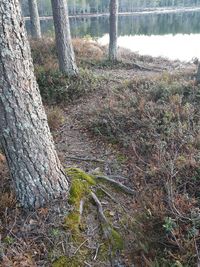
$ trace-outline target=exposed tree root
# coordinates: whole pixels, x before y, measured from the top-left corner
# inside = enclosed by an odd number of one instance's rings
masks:
[[[91,192],[91,195],[97,207],[98,213],[99,214],[99,218],[102,228],[104,234],[107,239],[110,239],[111,235],[111,231],[112,231],[111,227],[106,217],[103,212],[103,208],[101,203],[98,198],[94,192]]]
[[[119,234],[119,233],[114,230],[104,214],[102,205],[95,193],[91,191],[91,195],[97,207],[99,218],[104,235],[108,242],[109,250],[109,254],[111,266],[114,266],[114,259],[113,257],[115,253],[123,248],[123,242],[122,238]]]
[[[116,186],[117,187],[121,190],[130,195],[134,195],[136,194],[135,190],[132,189],[126,186],[121,183],[110,178],[106,176],[101,176],[97,175],[99,176],[95,176],[97,180],[98,178],[100,181],[100,179],[105,181]]]
[[[80,211],[80,222],[81,220],[83,212],[84,202],[84,201],[82,198],[80,201],[79,213]]]
[[[106,189],[101,185],[102,186],[99,185],[100,190],[112,200],[113,202],[118,203],[118,202]]]
[[[103,160],[98,159],[94,158],[86,158],[71,156],[65,156],[65,158],[66,158],[73,161],[83,161],[92,162],[105,163],[105,161]]]
[[[133,68],[140,69],[138,70],[151,71],[158,72],[162,72],[164,69],[159,68],[155,67],[147,67],[140,65],[136,63],[132,63]]]
[[[109,252],[109,257],[111,266],[114,266],[113,261],[116,258],[117,252],[123,249],[123,240],[121,236],[113,227],[111,222],[105,216],[101,202],[93,191],[98,188],[105,194],[109,197],[116,203],[119,203],[114,198],[100,183],[101,179],[111,183],[126,193],[133,195],[134,191],[120,183],[113,180],[108,177],[104,176],[96,176],[93,174],[89,174],[77,168],[67,168],[66,172],[72,181],[69,196],[69,200],[71,205],[73,205],[73,210],[65,217],[64,226],[72,231],[72,234],[75,239],[80,236],[81,226],[81,220],[83,216],[83,208],[85,200],[87,200],[90,195],[94,202],[97,207],[98,215],[103,234],[105,240],[104,244],[107,248]],[[86,242],[87,241],[83,241],[75,252],[75,255]],[[98,251],[97,249],[95,259],[97,256]],[[99,183],[97,182],[99,178]]]

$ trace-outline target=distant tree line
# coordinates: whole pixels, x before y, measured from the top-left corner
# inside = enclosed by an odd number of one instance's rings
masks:
[[[179,7],[196,6],[200,5],[200,0],[139,0],[141,1],[135,0],[119,0],[119,12],[129,12],[139,10],[146,8],[165,7]],[[69,15],[81,14],[96,13],[105,13],[109,12],[109,0],[68,0]],[[45,16],[52,15],[51,0],[38,0],[39,12],[41,16]],[[29,16],[28,5],[28,0],[21,0],[22,7],[24,16]]]

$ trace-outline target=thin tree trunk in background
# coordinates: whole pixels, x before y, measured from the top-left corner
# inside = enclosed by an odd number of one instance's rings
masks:
[[[110,30],[109,35],[110,39],[109,46],[109,60],[113,61],[117,61],[117,47],[118,29],[118,0],[110,0]]]
[[[41,38],[41,32],[40,21],[38,9],[37,0],[28,0],[29,4],[30,19],[31,23],[31,31],[32,37],[37,39]]]
[[[66,196],[68,191],[68,182],[64,173],[56,152],[51,134],[48,126],[47,119],[43,106],[37,83],[36,83],[30,49],[26,34],[18,0],[1,1],[0,12],[1,19],[0,26],[0,121],[0,141],[4,150],[8,162],[9,168],[15,187],[17,197],[22,206],[26,208],[35,208],[40,207],[52,200],[62,196]]]
[[[195,78],[196,84],[200,84],[200,63],[198,63],[197,71],[196,76],[196,80]]]
[[[64,0],[51,0],[52,4],[53,14],[54,23],[56,39],[57,52],[58,52],[59,65],[60,71],[70,76],[77,76],[78,74],[78,69],[76,65],[74,52],[72,44],[70,29],[68,13],[67,2]]]

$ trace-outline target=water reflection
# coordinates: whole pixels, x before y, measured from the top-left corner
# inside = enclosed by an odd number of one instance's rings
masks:
[[[196,12],[175,13],[163,14],[146,14],[123,16],[119,16],[119,36],[128,35],[158,35],[183,33],[185,34],[196,33],[200,33],[200,12],[196,11]],[[71,30],[73,37],[82,37],[88,35],[95,37],[101,37],[108,32],[109,26],[109,20],[107,16],[102,17],[75,18],[70,18]],[[41,22],[42,32],[45,33],[53,33],[53,20],[42,20]],[[26,26],[29,33],[30,33],[30,22],[26,20]]]
[[[173,59],[178,58],[182,60],[189,60],[195,56],[200,56],[197,47],[200,42],[200,11],[194,11],[194,12],[159,14],[141,14],[125,16],[119,16],[119,45],[125,47],[132,49],[134,51],[138,51],[141,53],[156,56],[162,55]],[[87,35],[94,37],[104,38],[100,41],[103,43],[108,43],[108,37],[106,37],[109,27],[109,18],[106,16],[102,17],[74,18],[70,18],[71,32],[73,37],[83,37]],[[41,20],[41,26],[43,34],[47,34],[52,35],[54,31],[53,22],[52,20]],[[30,22],[26,20],[26,26],[29,33],[30,33]]]
[[[189,61],[193,58],[196,57],[200,58],[200,51],[199,47],[200,41],[200,34],[180,34],[174,35],[170,34],[168,35],[154,35],[148,36],[144,35],[132,36],[120,36],[118,42],[119,46],[129,49],[134,52],[138,52],[143,55],[149,55],[157,57],[158,56],[163,56],[170,59],[178,59],[184,61]],[[99,39],[99,43],[104,45],[109,43],[109,37],[107,33],[106,35]]]

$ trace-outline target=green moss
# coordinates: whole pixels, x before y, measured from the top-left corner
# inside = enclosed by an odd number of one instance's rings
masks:
[[[4,243],[8,245],[12,245],[14,242],[14,240],[11,236],[7,235],[3,240]]]
[[[74,206],[74,210],[66,216],[64,224],[68,229],[72,230],[73,234],[79,232],[80,228],[80,211],[79,211],[81,199],[86,198],[89,196],[91,186],[96,184],[95,180],[94,180],[93,176],[86,173],[80,169],[76,168],[69,168],[65,170],[67,175],[71,178],[71,185],[69,195],[69,203]]]
[[[69,203],[77,206],[78,208],[81,199],[88,195],[89,195],[90,190],[90,186],[97,184],[93,176],[86,173],[80,169],[76,168],[69,168],[65,170],[67,175],[71,178],[71,186],[69,196]]]
[[[69,168],[65,170],[67,175],[71,178],[71,186],[69,194],[69,203],[77,206],[77,208],[82,198],[86,197],[89,194],[91,185],[95,185],[96,183],[92,175],[90,175],[80,169],[76,168]]]
[[[111,224],[110,223],[108,224],[102,225],[102,228],[103,232],[108,232],[109,234],[108,238],[107,236],[107,240],[108,246],[110,243],[112,250],[112,252],[115,253],[116,251],[123,250],[124,245],[123,240],[121,236],[117,231],[113,229]],[[105,227],[105,231],[104,230]]]
[[[98,259],[101,261],[105,261],[109,258],[108,257],[109,246],[107,242],[103,242],[105,243],[102,243],[99,250]]]
[[[65,170],[67,171],[66,172],[68,176],[72,179],[76,179],[83,180],[88,182],[88,184],[92,185],[96,185],[96,182],[94,176],[90,175],[78,168],[69,168]]]
[[[87,182],[86,181],[82,181],[78,179],[73,179],[71,183],[69,198],[69,203],[78,207],[82,198],[86,196],[89,191],[89,186]]]
[[[100,248],[98,257],[99,259],[99,260],[103,261],[108,259],[108,252],[109,250],[112,254],[114,258],[116,254],[119,251],[123,250],[124,246],[123,240],[119,233],[115,230],[112,228],[108,226],[107,225],[107,229],[109,227],[110,235],[106,240],[104,240]]]
[[[79,211],[74,211],[70,212],[65,218],[65,222],[64,223],[65,227],[69,229],[74,233],[80,232],[79,231],[80,219],[80,215]]]
[[[96,193],[96,194],[98,198],[103,198],[101,197],[108,196],[100,189],[102,188],[97,188]]]
[[[86,198],[90,195],[90,188],[92,185],[96,185],[96,182],[94,176],[86,173],[80,169],[76,168],[69,168],[65,170],[67,175],[71,178],[71,185],[69,195],[69,203],[73,205],[74,205],[74,210],[68,214],[65,218],[65,220],[64,225],[74,233],[72,234],[77,234],[80,230],[81,223],[80,218],[80,211],[79,211],[81,199]],[[113,252],[117,250],[122,250],[123,246],[123,242],[121,236],[109,225],[105,226],[110,228],[110,236],[108,242],[112,245],[113,249]]]
[[[112,239],[113,250],[122,250],[124,246],[123,240],[121,236],[116,230],[112,229],[111,231]]]
[[[71,257],[61,256],[61,257],[54,261],[52,265],[52,267],[79,267],[83,266],[83,265],[80,260],[76,257]]]
[[[67,257],[63,256],[62,256],[60,258],[53,262],[52,267],[67,267],[67,260],[68,262]]]

